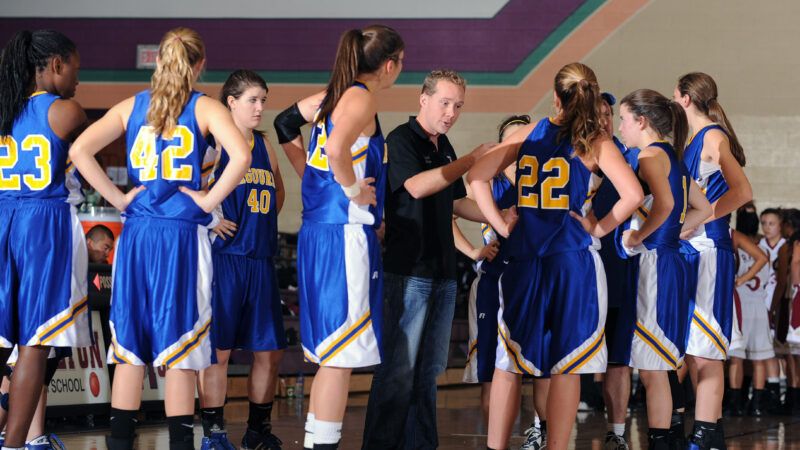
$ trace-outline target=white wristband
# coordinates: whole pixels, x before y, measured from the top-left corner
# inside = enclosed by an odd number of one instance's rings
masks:
[[[345,195],[348,199],[352,199],[356,197],[360,194],[361,190],[360,185],[357,180],[353,185],[349,186],[341,186],[343,191]]]

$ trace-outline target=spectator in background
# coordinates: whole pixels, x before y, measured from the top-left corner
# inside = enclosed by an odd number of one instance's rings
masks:
[[[92,263],[111,264],[108,260],[110,254],[114,247],[114,236],[111,230],[107,227],[103,225],[95,225],[86,233],[86,240],[88,252],[89,262]]]

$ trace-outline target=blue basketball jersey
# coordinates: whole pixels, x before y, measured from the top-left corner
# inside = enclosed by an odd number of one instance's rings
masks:
[[[388,160],[383,137],[377,115],[375,119],[376,129],[372,136],[359,136],[351,147],[353,169],[358,180],[370,177],[375,177],[374,186],[376,190],[377,205],[356,205],[345,196],[340,184],[335,180],[325,152],[325,146],[328,138],[335,128],[329,116],[324,118],[318,118],[312,130],[306,164],[301,187],[303,208],[302,219],[318,223],[339,224],[364,224],[379,227],[382,219],[386,186],[386,169]],[[367,89],[362,83],[354,83],[355,87]]]
[[[671,248],[676,250],[680,248],[680,235],[688,204],[689,175],[685,166],[678,160],[677,155],[672,146],[666,142],[654,142],[649,147],[657,147],[668,155],[670,163],[670,170],[668,176],[668,180],[674,203],[674,207],[665,221],[643,241],[644,246],[650,250],[658,248]],[[639,229],[646,219],[654,202],[654,198],[648,187],[639,176],[645,195],[644,201],[637,209],[629,221],[625,224],[624,228]],[[638,177],[639,163],[638,158],[632,162],[632,168]]]
[[[501,172],[493,178],[491,185],[492,195],[499,209],[507,209],[516,204],[516,191],[511,181],[507,178],[505,174]],[[496,240],[502,245],[507,240],[496,233],[490,224],[482,223],[481,229],[484,246]]]
[[[518,222],[508,238],[508,257],[524,259],[534,256],[542,257],[554,254],[587,249],[593,244],[593,240],[580,223],[569,215],[570,210],[586,215],[591,209],[591,199],[603,179],[590,171],[574,153],[572,146],[568,139],[558,139],[560,127],[547,118],[541,119],[522,145],[518,153],[516,174]]]
[[[596,194],[592,200],[592,208],[597,218],[601,219],[610,212],[614,205],[620,198],[618,193],[610,181],[605,180],[598,188]],[[631,164],[631,150],[626,147],[616,136],[613,136],[613,141],[630,166]],[[613,234],[612,232],[600,239],[605,249],[606,240],[610,239]]]
[[[0,136],[0,200],[23,199],[46,199],[67,201],[70,196],[74,197],[76,193],[71,192],[70,188],[76,189],[79,196],[80,184],[75,182],[75,170],[68,158],[69,142],[62,139],[50,128],[48,114],[51,105],[61,97],[44,91],[38,91],[31,95],[20,114],[14,121],[11,134],[7,136]]]
[[[134,187],[144,185],[145,189],[135,197],[124,213],[125,217],[134,217],[138,216],[184,220],[206,226],[211,220],[211,215],[205,212],[189,197],[178,190],[181,185],[194,190],[201,190],[202,164],[208,145],[198,125],[195,115],[196,100],[204,94],[196,91],[192,92],[178,119],[176,127],[171,137],[156,136],[146,117],[150,101],[150,91],[146,90],[136,94],[134,106],[128,121],[125,134],[126,140],[128,175]]]
[[[271,166],[267,149],[262,135],[254,132],[251,145],[252,157],[251,167],[239,184],[222,203],[223,218],[237,223],[237,229],[233,237],[225,239],[214,239],[213,250],[218,253],[247,256],[251,258],[264,259],[274,257],[277,246],[277,216],[274,175]],[[223,150],[218,164],[214,172],[214,178],[209,182],[210,186],[220,177],[229,161],[229,155]]]
[[[708,131],[716,129],[724,131],[718,124],[711,124],[699,130],[690,140],[683,155],[683,161],[687,168],[691,177],[696,181],[706,196],[708,200],[712,204],[729,190],[728,186],[724,178],[719,165],[703,161],[701,157],[705,135]],[[714,246],[723,246],[730,249],[732,245],[729,228],[730,215],[705,223],[697,235],[692,237],[689,241],[693,246],[698,246],[711,241]]]

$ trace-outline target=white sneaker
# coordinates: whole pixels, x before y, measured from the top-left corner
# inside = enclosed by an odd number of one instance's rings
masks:
[[[542,450],[546,449],[546,431],[543,431],[540,427],[531,425],[524,433],[526,437],[525,441],[519,450]]]
[[[616,435],[615,433],[609,431],[606,435],[604,447],[604,450],[629,450],[629,447],[624,438],[624,437]]]

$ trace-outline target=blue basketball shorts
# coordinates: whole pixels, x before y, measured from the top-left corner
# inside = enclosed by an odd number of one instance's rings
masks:
[[[301,227],[298,237],[298,282],[302,346],[306,359],[322,366],[349,368],[373,366],[381,363],[381,346],[383,299],[383,275],[378,238],[370,226],[355,224],[327,224],[305,221]]]
[[[544,374],[576,374],[605,372],[607,357],[604,335],[607,301],[606,281],[602,263],[595,249],[589,249],[521,260],[511,260],[500,279],[501,286],[498,319],[498,342],[496,354],[496,367],[511,372],[540,376]]]
[[[286,348],[286,341],[279,293],[273,259],[255,259],[240,255],[213,253],[214,279],[212,292],[212,340],[214,348],[223,350],[240,349],[255,351],[268,351]]]
[[[162,366],[169,368],[199,370],[211,365],[212,349],[210,337],[212,310],[211,306],[212,264],[211,248],[207,228],[187,221],[146,217],[132,217],[125,222],[115,253],[110,319],[112,338],[108,358],[109,363]]]
[[[11,348],[16,344],[27,346],[82,347],[91,344],[89,325],[87,276],[88,262],[85,238],[74,207],[61,200],[26,200],[0,201],[0,347]]]

